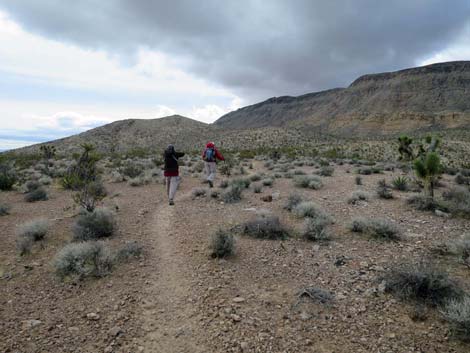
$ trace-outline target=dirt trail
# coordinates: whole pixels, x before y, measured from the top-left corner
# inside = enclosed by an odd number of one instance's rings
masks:
[[[177,220],[176,213],[176,206],[171,207],[166,203],[161,203],[149,220],[147,227],[147,233],[151,239],[152,261],[151,265],[154,271],[150,271],[147,283],[146,298],[142,315],[143,327],[145,331],[144,338],[141,343],[145,352],[163,352],[167,353],[176,352],[180,353],[187,352],[208,352],[201,344],[203,334],[200,330],[197,308],[193,304],[191,278],[187,275],[191,269],[182,252],[179,248],[178,239],[174,224]],[[190,195],[182,195],[177,198],[177,202],[182,202]]]

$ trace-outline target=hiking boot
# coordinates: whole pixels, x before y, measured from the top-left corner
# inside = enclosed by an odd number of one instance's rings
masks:
[[[174,201],[173,200],[169,200],[169,205],[172,206],[174,205]]]
[[[212,181],[208,181],[209,187],[212,188],[213,188],[213,182]]]

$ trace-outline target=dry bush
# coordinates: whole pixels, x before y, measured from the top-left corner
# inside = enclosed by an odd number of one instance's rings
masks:
[[[288,238],[290,234],[288,230],[280,223],[279,217],[272,215],[265,214],[261,214],[254,219],[247,222],[242,225],[242,232],[247,235],[257,238],[266,239],[283,239]]]
[[[211,256],[214,258],[222,258],[230,256],[234,254],[235,244],[235,240],[233,236],[230,232],[219,229],[211,238],[210,245],[209,243],[209,248],[211,252]]]
[[[363,233],[377,239],[390,240],[400,240],[402,231],[399,227],[394,223],[386,219],[376,219],[356,218],[351,221],[349,228],[352,232]]]

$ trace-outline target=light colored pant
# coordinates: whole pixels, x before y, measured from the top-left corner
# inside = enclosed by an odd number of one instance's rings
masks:
[[[174,176],[170,177],[166,177],[166,183],[167,193],[169,200],[173,200],[175,196],[175,194],[178,188],[180,181],[180,177],[178,176]]]
[[[204,162],[205,164],[205,172],[206,180],[209,181],[213,182],[215,178],[216,172],[216,162]]]

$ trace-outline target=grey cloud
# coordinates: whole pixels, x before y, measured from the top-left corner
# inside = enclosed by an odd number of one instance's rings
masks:
[[[98,48],[123,57],[131,57],[140,46],[186,57],[186,69],[202,77],[233,89],[249,102],[273,95],[296,94],[346,85],[361,74],[393,70],[413,66],[420,60],[445,47],[461,33],[470,19],[470,2],[466,0],[447,1],[439,0],[398,0],[394,1],[350,0],[322,1],[318,0],[236,1],[206,1],[94,0],[72,2],[60,0],[16,0],[0,1],[0,6],[27,29],[58,40],[74,43],[89,48]]]

